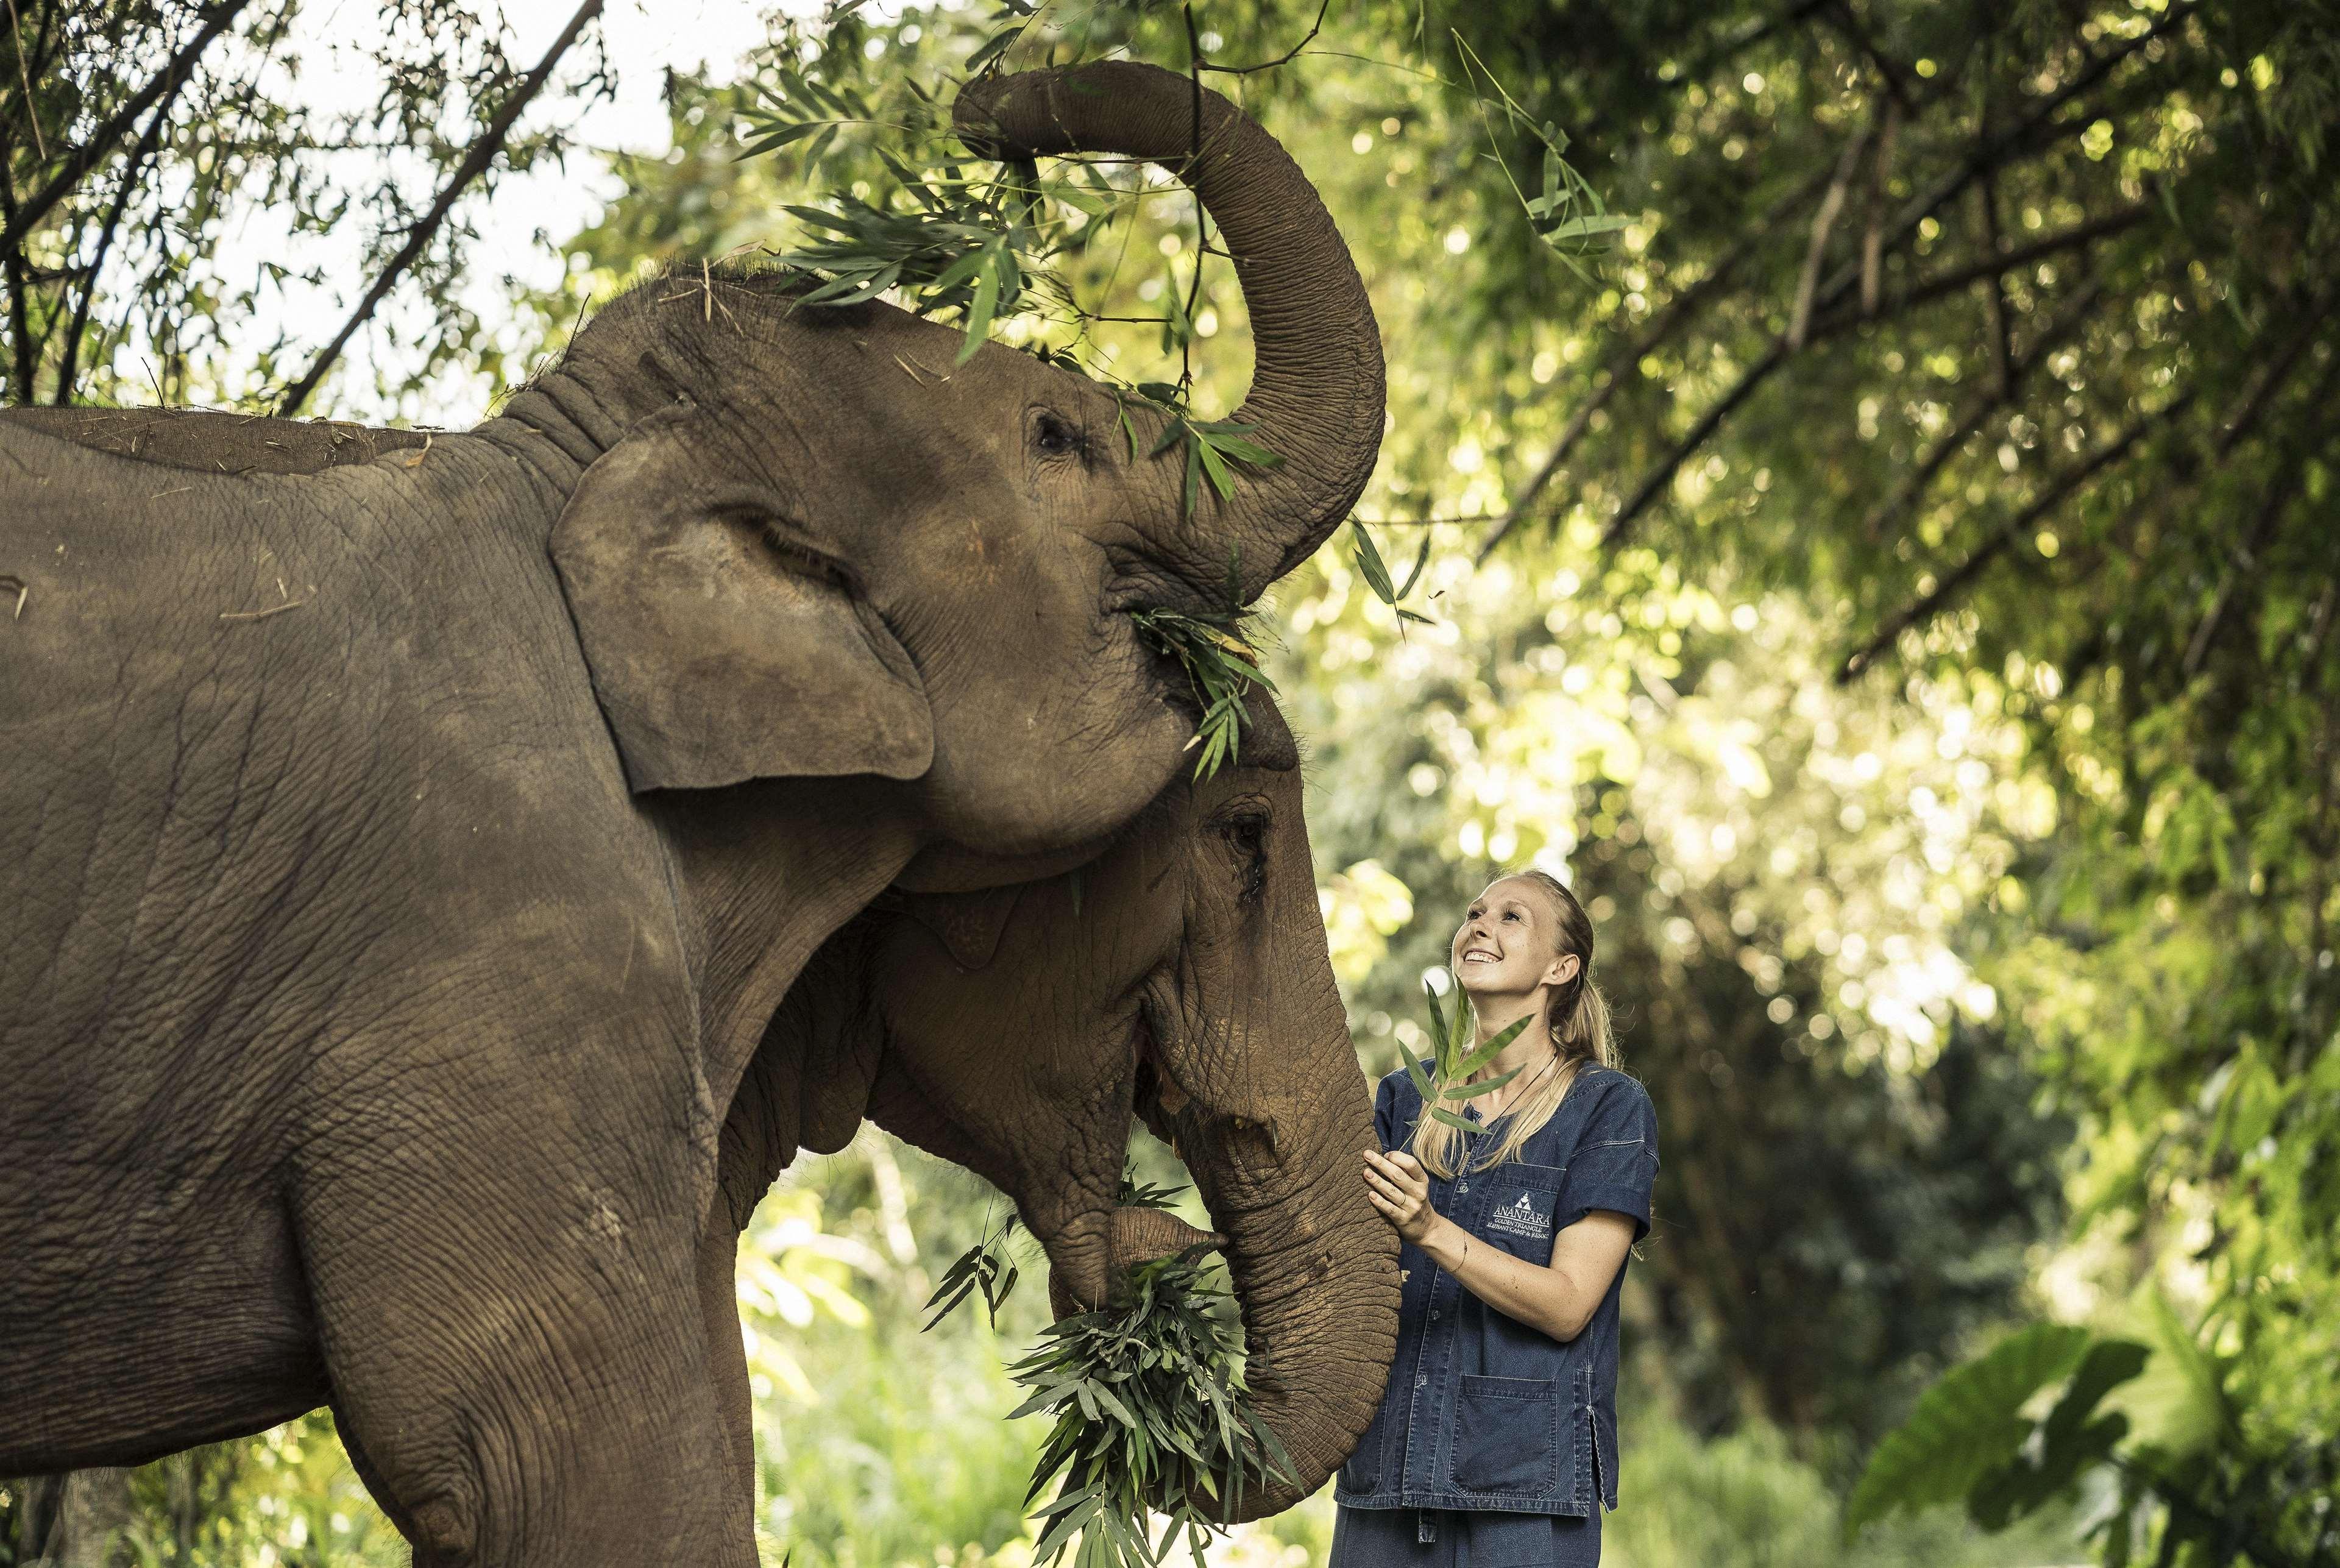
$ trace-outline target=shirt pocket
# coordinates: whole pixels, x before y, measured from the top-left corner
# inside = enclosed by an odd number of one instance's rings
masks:
[[[1540,1265],[1550,1264],[1560,1199],[1567,1167],[1512,1161],[1472,1177],[1473,1186],[1484,1183],[1488,1194],[1475,1234],[1483,1240],[1512,1255]]]
[[[1572,1437],[1574,1424],[1563,1424],[1562,1414],[1571,1408],[1560,1380],[1461,1374],[1456,1404],[1452,1475],[1458,1489],[1547,1501],[1558,1492],[1564,1435]]]

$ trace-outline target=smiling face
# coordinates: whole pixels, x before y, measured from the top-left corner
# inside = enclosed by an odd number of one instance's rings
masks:
[[[1562,986],[1577,973],[1581,962],[1577,954],[1562,951],[1559,915],[1546,893],[1528,878],[1512,877],[1492,881],[1468,908],[1450,948],[1450,965],[1462,987],[1474,999],[1529,996],[1543,988]]]

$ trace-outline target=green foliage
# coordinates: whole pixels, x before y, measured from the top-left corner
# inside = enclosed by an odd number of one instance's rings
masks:
[[[888,160],[912,206],[897,210],[840,194],[834,212],[795,204],[786,210],[799,222],[829,236],[780,253],[780,263],[812,273],[824,281],[797,297],[798,307],[849,305],[897,291],[917,312],[957,308],[965,316],[965,339],[956,362],[962,364],[982,345],[996,315],[1014,311],[1026,292],[1026,266],[1035,249],[1022,224],[1008,215],[996,189],[948,175],[929,181]]]
[[[1401,621],[1432,625],[1429,618],[1404,608],[1403,603],[1421,579],[1429,557],[1433,536],[1425,529],[1414,560],[1403,584],[1395,584],[1366,525],[1361,520],[1351,518],[1352,559],[1378,599],[1394,611]]]
[[[1036,1351],[1011,1368],[1016,1382],[1035,1392],[1012,1415],[1055,1411],[1056,1422],[1036,1464],[1026,1505],[1055,1482],[1056,1494],[1033,1515],[1046,1523],[1034,1552],[1035,1562],[1051,1562],[1076,1543],[1078,1568],[1151,1568],[1183,1533],[1195,1568],[1204,1568],[1203,1543],[1212,1528],[1203,1509],[1216,1500],[1238,1501],[1246,1488],[1294,1474],[1279,1441],[1249,1407],[1243,1366],[1241,1328],[1231,1291],[1205,1279],[1205,1243],[1131,1269],[1125,1301],[1052,1323]],[[1167,1517],[1158,1540],[1148,1538],[1147,1513],[1155,1505]]]
[[[2034,1427],[2018,1413],[2041,1388],[2071,1375],[2092,1353],[2088,1330],[2044,1324],[2014,1333],[1986,1355],[1946,1374],[1923,1394],[1905,1423],[1880,1444],[1846,1507],[1847,1534],[1894,1510],[1915,1510],[1970,1496],[1978,1517],[1993,1487],[1979,1486],[2013,1461]],[[2143,1347],[2123,1345],[2114,1348],[2136,1352]],[[2105,1391],[2097,1387],[2088,1404]],[[2075,1393],[2088,1382],[2077,1379]]]
[[[987,1226],[981,1240],[954,1261],[925,1305],[931,1315],[923,1328],[930,1330],[972,1293],[979,1291],[985,1303],[987,1319],[996,1327],[998,1311],[1018,1283],[1021,1270],[1009,1246],[1018,1221],[1011,1208],[996,1226]]]
[[[1486,1067],[1534,1020],[1532,1015],[1517,1020],[1474,1048],[1467,1045],[1472,1009],[1458,986],[1454,986],[1454,1006],[1450,1018],[1433,983],[1425,978],[1423,989],[1430,1018],[1433,1067],[1426,1070],[1410,1051],[1404,1055],[1403,1064],[1422,1098],[1424,1113],[1468,1136],[1484,1132],[1484,1126],[1461,1116],[1453,1107],[1501,1087],[1518,1075],[1518,1067],[1473,1083],[1470,1076]]]
[[[1940,1513],[1874,1523],[1848,1542],[1838,1524],[1838,1503],[1822,1472],[1796,1456],[1786,1434],[1760,1422],[1721,1437],[1702,1439],[1661,1411],[1634,1410],[1626,1419],[1620,1508],[1604,1521],[1602,1563],[1615,1568],[2025,1568],[2071,1562],[2073,1533],[2068,1516],[2049,1513],[1999,1535],[1986,1535],[1959,1515]]]

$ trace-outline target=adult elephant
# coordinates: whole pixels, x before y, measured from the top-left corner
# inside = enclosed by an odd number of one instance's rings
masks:
[[[750,276],[685,273],[624,296],[580,333],[562,362],[473,432],[411,440],[215,415],[15,414],[0,437],[0,1474],[134,1463],[332,1403],[354,1457],[430,1563],[751,1563],[749,1521],[706,1478],[726,1454],[696,1302],[695,1245],[714,1198],[719,1127],[745,1067],[806,957],[892,881],[944,888],[1036,876],[1085,858],[1161,791],[1193,720],[1176,672],[1141,648],[1125,610],[1205,603],[1238,548],[1248,597],[1336,526],[1369,472],[1383,419],[1380,355],[1363,292],[1329,218],[1299,173],[1257,126],[1167,73],[1116,65],[993,81],[967,106],[996,146],[1174,158],[1228,239],[1255,322],[1257,376],[1243,412],[1286,461],[1187,523],[1173,464],[1130,459],[1109,391],[998,345],[950,371],[957,334],[881,305],[792,312],[787,287]]]
[[[1204,782],[1175,781],[1096,863],[1054,878],[968,894],[889,894],[834,937],[805,968],[768,1032],[724,1127],[719,1212],[701,1245],[702,1294],[739,1476],[753,1499],[749,1394],[732,1279],[737,1244],[759,1198],[800,1147],[828,1153],[845,1146],[865,1115],[893,1134],[982,1175],[1008,1196],[1047,1254],[1057,1315],[1101,1305],[1125,1268],[1203,1238],[1160,1211],[1115,1207],[1125,1148],[1136,1116],[1182,1154],[1219,1235],[1245,1324],[1247,1351],[1264,1358],[1254,1396],[1297,1470],[1291,1481],[1246,1489],[1231,1521],[1278,1512],[1314,1492],[1348,1454],[1381,1398],[1397,1328],[1396,1238],[1354,1178],[1360,1149],[1375,1146],[1370,1102],[1330,968],[1304,823],[1295,745],[1274,705],[1255,696],[1240,762]]]

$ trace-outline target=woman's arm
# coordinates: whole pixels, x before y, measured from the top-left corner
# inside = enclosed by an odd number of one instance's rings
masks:
[[[1427,1174],[1412,1154],[1400,1150],[1385,1155],[1366,1151],[1366,1180],[1373,1200],[1401,1234],[1487,1305],[1562,1342],[1583,1332],[1620,1270],[1634,1238],[1636,1222],[1631,1216],[1610,1210],[1594,1210],[1557,1233],[1549,1265],[1532,1265],[1472,1236],[1429,1206]]]

